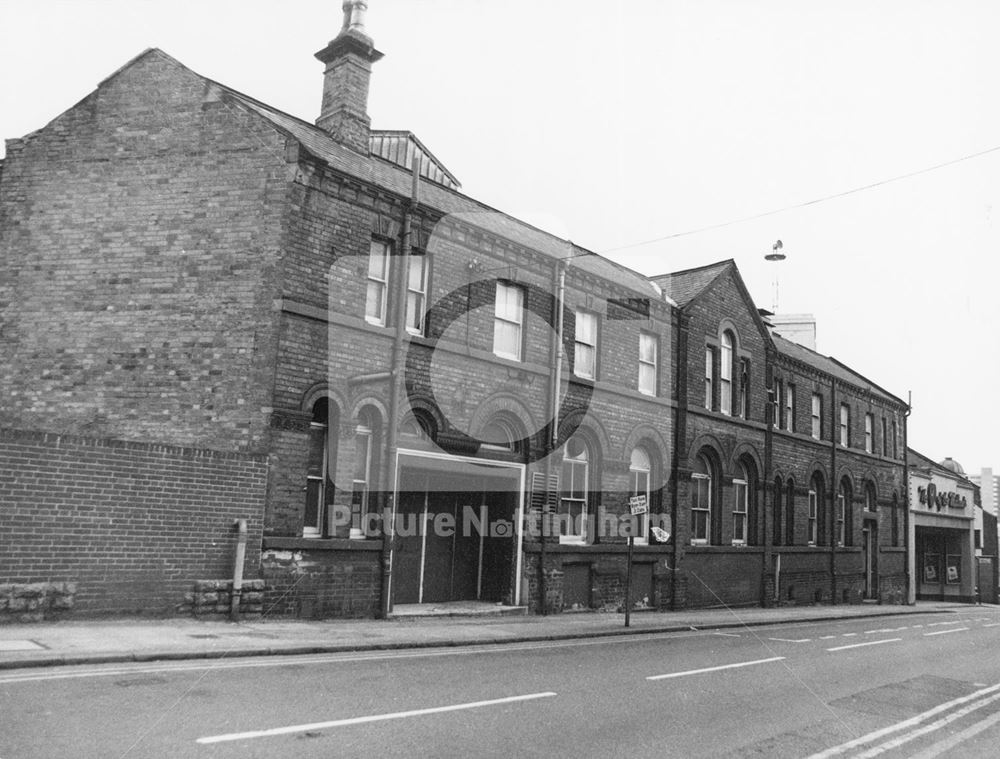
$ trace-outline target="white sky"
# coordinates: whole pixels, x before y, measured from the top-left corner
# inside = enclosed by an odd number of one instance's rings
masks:
[[[369,108],[375,128],[412,129],[460,180],[466,193],[651,275],[734,257],[759,307],[771,308],[774,267],[780,267],[779,312],[812,312],[818,320],[818,346],[902,398],[913,392],[910,444],[933,459],[953,456],[970,472],[1000,464],[1000,283],[996,261],[1000,207],[1000,151],[837,199],[717,229],[621,250],[613,249],[792,206],[1000,146],[1000,2],[868,2],[596,0],[371,0],[367,28],[386,57],[375,65]],[[148,47],[159,47],[198,72],[310,121],[319,114],[323,66],[311,56],[340,30],[340,0],[169,0],[0,0],[0,137],[16,138],[40,127],[91,92],[101,80]],[[768,265],[762,257],[780,237],[788,259]]]

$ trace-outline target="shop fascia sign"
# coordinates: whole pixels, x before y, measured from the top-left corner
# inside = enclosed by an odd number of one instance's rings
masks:
[[[943,492],[937,491],[937,486],[932,483],[925,487],[918,487],[918,499],[921,505],[925,505],[929,508],[935,508],[939,511],[943,508],[961,508],[963,509],[967,507],[967,498],[954,491]]]

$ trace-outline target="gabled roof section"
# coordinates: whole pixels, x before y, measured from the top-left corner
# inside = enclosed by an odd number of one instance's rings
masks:
[[[665,294],[673,300],[679,307],[683,308],[709,287],[719,275],[732,265],[735,269],[735,262],[731,259],[722,261],[699,267],[652,277],[652,281],[659,285]]]
[[[414,159],[419,160],[419,172],[421,176],[451,189],[458,190],[462,186],[457,179],[411,131],[371,130],[369,142],[371,154],[387,160],[404,169],[410,170]]]
[[[168,54],[158,48],[148,48],[141,53],[137,55],[113,72],[100,81],[96,87],[100,88],[126,70],[134,65],[144,58],[152,56],[158,57],[200,78],[205,79]]]
[[[821,372],[854,386],[872,395],[905,407],[907,404],[901,399],[885,390],[833,357],[827,357],[782,337],[777,333],[772,333],[772,339],[778,353],[806,364]]]
[[[771,334],[754,303],[733,259],[727,259],[712,264],[653,277],[652,281],[661,287],[665,296],[673,301],[683,310],[706,293],[727,273],[731,275],[736,286],[743,298],[749,314],[765,342],[770,341]]]

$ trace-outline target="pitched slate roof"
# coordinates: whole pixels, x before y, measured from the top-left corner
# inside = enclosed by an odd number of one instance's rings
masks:
[[[682,308],[708,287],[716,278],[730,266],[735,266],[735,262],[731,259],[722,261],[699,267],[652,277],[651,279],[660,286],[664,293]]]
[[[833,357],[827,357],[780,336],[780,334],[772,331],[772,337],[775,347],[780,354],[807,364],[826,374],[850,384],[885,400],[904,405],[903,401],[845,365]]]
[[[434,158],[434,165],[427,164],[420,190],[420,203],[555,259],[570,259],[570,270],[579,269],[616,284],[631,295],[671,303],[657,284],[641,274],[481,203],[457,191],[453,175],[437,172],[443,166]],[[306,151],[339,171],[403,196],[410,196],[412,179],[410,171],[375,153],[370,156],[361,155],[339,143],[319,127],[283,112],[234,89],[198,74],[158,48],[151,48],[137,56],[104,80],[101,85],[145,56],[154,55],[182,68],[206,83],[213,96],[235,103],[263,118],[280,131],[298,142]],[[383,137],[388,134],[403,135],[408,132],[389,132],[374,130],[373,135]],[[435,180],[446,179],[446,184]]]

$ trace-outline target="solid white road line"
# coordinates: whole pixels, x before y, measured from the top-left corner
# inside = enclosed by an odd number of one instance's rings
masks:
[[[772,657],[770,658],[751,661],[687,671],[653,676],[647,676],[646,679],[651,681],[674,678],[690,675],[706,673],[730,669],[783,660],[786,657]]]
[[[1000,691],[1000,683],[965,696],[954,699],[901,722],[880,729],[868,734],[809,756],[807,759],[826,759],[844,754],[853,749],[892,734],[920,724],[926,720],[951,708],[965,704],[982,696]]]
[[[829,652],[833,652],[862,647],[884,644],[884,643],[897,642],[903,640],[900,638],[894,638],[892,639],[883,639],[854,644],[845,645],[826,649]]]
[[[929,636],[933,636],[963,631],[967,631],[971,628],[963,627],[961,628],[955,628],[951,629],[932,632],[922,634],[926,637]]]
[[[220,735],[197,738],[196,743],[208,744],[281,735],[389,720],[464,710],[551,697],[557,696],[555,692],[543,692],[531,694],[480,701],[461,704],[352,718],[315,723]]]
[[[1000,694],[994,694],[963,707],[934,722],[897,737],[856,756],[855,759],[870,759],[881,754],[899,747],[917,738],[941,728],[977,710],[1000,700]]]
[[[918,754],[912,755],[909,759],[932,759],[951,749],[970,738],[1000,722],[1000,712],[997,712],[964,730],[934,744]]]

